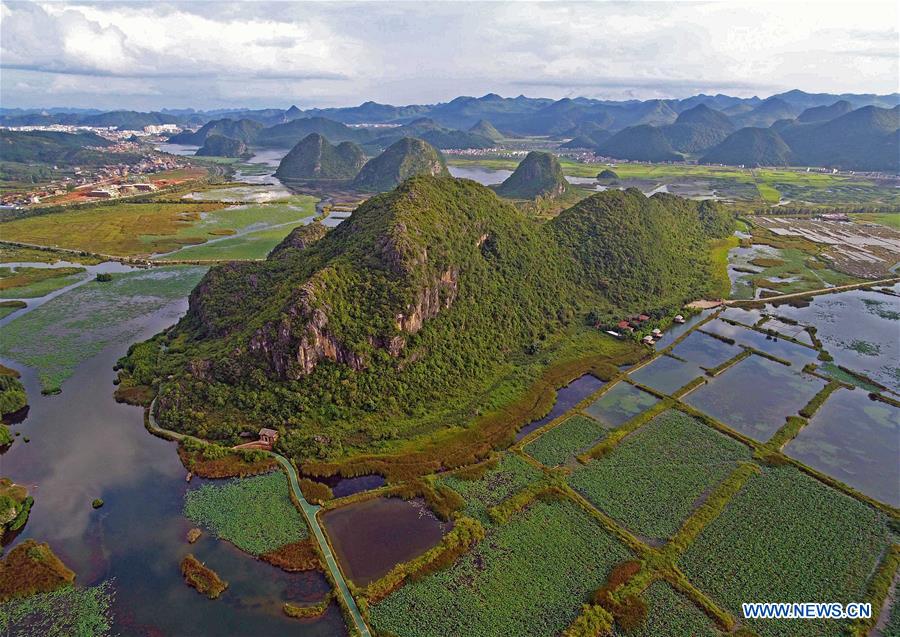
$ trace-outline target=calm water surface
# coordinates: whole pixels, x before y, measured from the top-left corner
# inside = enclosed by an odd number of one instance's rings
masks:
[[[518,431],[516,441],[520,440],[533,431],[548,423],[573,407],[582,400],[600,389],[606,383],[589,374],[585,374],[557,391],[556,400],[552,409],[545,417],[531,422]]]

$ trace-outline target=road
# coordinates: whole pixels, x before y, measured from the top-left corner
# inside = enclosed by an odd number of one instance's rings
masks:
[[[331,549],[318,522],[316,514],[320,507],[309,503],[305,498],[299,486],[298,475],[292,463],[282,455],[272,452],[266,452],[274,457],[285,470],[288,476],[291,487],[301,506],[302,511],[315,538],[320,548],[333,579],[337,587],[337,591],[343,598],[353,620],[356,629],[362,637],[371,637],[371,633],[363,618],[342,574]],[[182,440],[191,437],[160,427],[157,422],[154,415],[156,401],[155,397],[149,408],[148,423],[148,429],[153,433],[171,440]]]

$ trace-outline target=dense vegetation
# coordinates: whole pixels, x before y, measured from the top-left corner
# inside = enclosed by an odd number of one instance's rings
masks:
[[[657,162],[676,161],[683,159],[682,155],[675,152],[672,146],[660,129],[648,124],[643,124],[622,130],[600,144],[596,149],[600,154],[618,158]]]
[[[19,411],[27,405],[27,397],[25,389],[22,383],[16,376],[0,373],[0,417]]]
[[[673,534],[691,511],[697,499],[732,471],[738,461],[750,458],[746,447],[676,410],[670,410],[661,414],[613,448],[608,454],[576,470],[570,479],[571,484],[599,508],[633,531],[648,537],[665,538]]]
[[[187,518],[211,530],[217,537],[229,541],[242,550],[255,555],[267,553],[288,544],[303,540],[308,534],[305,522],[291,500],[285,476],[278,471],[267,475],[232,480],[223,484],[204,484],[197,489],[189,490],[185,496],[184,514]]]
[[[560,465],[571,459],[579,452],[589,447],[606,433],[607,427],[592,418],[580,415],[574,415],[548,431],[524,447],[527,453],[545,465],[550,466]]]
[[[217,599],[228,587],[228,582],[222,580],[216,572],[201,562],[193,554],[188,554],[182,559],[181,566],[181,571],[187,585],[196,589],[199,593],[204,595],[211,599]]]
[[[588,514],[568,500],[545,501],[538,499],[506,523],[489,529],[487,537],[450,567],[418,581],[409,582],[397,592],[369,608],[373,628],[406,637],[442,636],[447,634],[496,635],[557,635],[574,620],[580,609],[579,602],[601,583],[612,566],[628,556],[626,549],[598,525]],[[413,614],[418,620],[412,624],[409,619]]]
[[[218,134],[213,134],[206,137],[202,145],[196,152],[196,156],[207,156],[237,158],[246,157],[250,154],[246,145],[243,141]]]
[[[551,198],[561,196],[566,192],[568,185],[557,157],[551,153],[539,151],[531,151],[522,161],[511,175],[501,184],[495,188],[496,192],[503,197],[515,199],[534,199],[538,197],[547,197]]]
[[[734,165],[761,166],[786,166],[792,164],[792,151],[776,131],[766,128],[752,128],[748,127],[738,131],[707,152],[700,160],[704,163],[714,163]]]
[[[7,635],[21,635],[47,637],[66,637],[79,636],[104,637],[109,634],[112,626],[112,612],[113,595],[108,582],[99,586],[86,588],[67,586],[51,592],[40,593],[23,598],[19,598],[0,604],[0,633]]]
[[[266,262],[233,264],[212,269],[192,294],[189,312],[175,329],[157,342],[169,345],[165,354],[154,360],[152,378],[176,378],[159,386],[159,418],[164,425],[210,438],[236,441],[241,430],[266,424],[284,430],[278,447],[297,458],[337,458],[344,454],[344,446],[363,448],[413,436],[424,418],[434,418],[453,404],[467,411],[452,417],[462,424],[471,421],[472,399],[489,389],[492,399],[514,400],[522,395],[500,392],[493,384],[513,356],[520,371],[534,373],[542,363],[542,351],[567,350],[563,335],[582,340],[579,312],[605,307],[608,314],[678,305],[704,293],[709,265],[706,228],[729,221],[698,204],[663,195],[648,199],[636,191],[600,193],[559,216],[548,228],[530,220],[482,186],[466,180],[420,177],[363,204],[344,224],[312,242],[299,239],[300,247],[277,249]],[[593,334],[599,348],[585,354],[628,349],[625,345]],[[640,228],[639,236],[623,245],[620,236],[623,225]],[[611,286],[598,280],[597,269],[616,274]],[[663,246],[648,250],[659,236]]]
[[[754,478],[732,499],[722,514],[703,530],[681,560],[684,571],[693,582],[723,602],[737,615],[742,602],[749,600],[778,600],[825,599],[845,603],[863,599],[869,576],[887,544],[889,533],[884,516],[868,506],[833,490],[791,467],[770,468]],[[761,637],[841,635],[845,623],[832,620],[786,621],[759,620],[747,622]]]
[[[30,596],[36,593],[47,593],[72,584],[76,575],[57,557],[46,543],[39,543],[29,538],[16,546],[0,560],[0,606],[11,599]]]
[[[443,482],[462,496],[466,503],[462,514],[487,522],[487,510],[496,505],[541,477],[542,473],[516,454],[504,454],[499,461],[490,462],[490,466],[483,466],[472,475],[472,469],[463,470],[460,474],[444,478]]]
[[[419,175],[444,176],[449,174],[443,157],[434,147],[421,139],[409,138],[402,138],[387,148],[384,152],[370,160],[364,165],[354,180],[354,186],[363,190],[378,191],[390,190],[406,179]]]
[[[355,177],[366,162],[366,158],[361,148],[352,142],[346,141],[334,146],[324,137],[317,133],[312,133],[299,142],[280,162],[275,174],[281,180],[302,179],[351,179]]]

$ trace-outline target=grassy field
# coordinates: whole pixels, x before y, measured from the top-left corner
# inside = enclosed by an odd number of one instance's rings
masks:
[[[566,500],[548,502],[537,500],[505,524],[490,528],[486,538],[449,568],[409,583],[370,609],[371,624],[376,630],[387,631],[400,637],[417,637],[455,635],[514,635],[547,636],[558,635],[579,613],[581,604],[602,583],[613,566],[629,557],[628,551],[573,502]]]
[[[307,196],[291,196],[277,203],[227,204],[215,201],[159,201],[147,203],[112,203],[9,221],[1,226],[3,238],[10,241],[74,249],[119,256],[146,256],[173,251],[186,245],[201,244],[213,238],[249,229],[263,231],[268,227],[278,225],[279,239],[288,233],[291,227],[282,225],[313,216],[317,199]],[[261,250],[246,247],[266,240],[277,244],[270,233],[217,248],[214,252],[222,258],[257,258],[253,256],[228,256],[230,252],[259,254]],[[221,258],[191,256],[190,258]]]
[[[158,311],[177,300],[184,299],[207,269],[200,267],[172,266],[147,270],[140,270],[114,275],[112,281],[107,283],[90,282],[59,296],[3,327],[4,338],[0,339],[0,355],[37,368],[44,391],[57,391],[64,380],[70,376],[78,364],[95,355],[112,342],[128,342],[135,339],[142,330],[140,318]]]
[[[186,247],[160,259],[165,260],[243,260],[264,259],[272,249],[286,237],[292,229],[305,223],[305,220],[248,233],[205,244]]]
[[[490,507],[495,506],[511,495],[521,490],[541,477],[541,472],[515,454],[505,453],[501,458],[497,466],[490,469],[476,479],[465,479],[451,475],[441,481],[459,493],[467,503],[461,514],[488,522],[486,510]]]
[[[40,297],[83,279],[87,276],[83,267],[37,268],[24,266],[15,268],[0,267],[0,299],[7,298],[33,298]]]
[[[280,471],[260,476],[234,479],[222,484],[204,484],[197,489],[188,490],[185,496],[184,515],[194,522],[211,530],[218,538],[229,541],[242,550],[254,555],[260,555],[308,537],[308,530],[302,516],[291,501],[286,477]]]
[[[23,301],[11,300],[13,301],[0,301],[0,319],[27,306],[27,304]]]
[[[728,272],[728,259],[729,251],[739,245],[739,239],[734,236],[724,239],[714,240],[710,242],[710,251],[715,281],[715,293],[722,298],[728,298],[731,290],[732,285]]]
[[[566,420],[527,445],[523,448],[528,454],[547,466],[561,465],[572,459],[579,452],[589,447],[608,431],[607,427],[592,418],[577,414]]]
[[[663,538],[671,536],[689,514],[698,498],[729,474],[739,461],[750,459],[749,450],[741,444],[713,430],[679,411],[669,410],[661,414],[627,438],[607,455],[575,470],[569,482],[599,508],[633,531],[648,537]]]
[[[681,565],[690,580],[740,617],[740,603],[750,600],[769,601],[829,600],[843,603],[863,600],[868,578],[887,543],[889,534],[884,516],[866,505],[834,491],[791,467],[770,469],[752,478],[710,525],[704,529],[682,558]],[[843,634],[844,622],[829,620],[786,621],[758,620],[747,623],[761,637],[824,637]]]
[[[863,213],[861,214],[855,214],[852,216],[853,220],[862,223],[873,223],[886,226],[900,231],[900,213]]]

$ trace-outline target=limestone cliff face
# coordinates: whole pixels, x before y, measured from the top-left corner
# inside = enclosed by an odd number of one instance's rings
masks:
[[[403,312],[397,314],[396,321],[397,329],[407,333],[414,334],[420,330],[426,321],[436,316],[444,309],[448,309],[456,298],[458,292],[459,272],[457,268],[451,267],[445,271],[435,283],[420,290],[414,303],[408,305]]]

